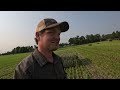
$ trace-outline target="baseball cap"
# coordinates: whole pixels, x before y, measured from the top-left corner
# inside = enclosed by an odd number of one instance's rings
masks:
[[[62,33],[63,32],[64,32],[68,30],[69,29],[69,25],[68,22],[65,21],[61,22],[58,23],[55,19],[50,18],[46,18],[44,19],[38,23],[36,30],[36,32],[40,32],[40,31],[54,27],[59,26]]]

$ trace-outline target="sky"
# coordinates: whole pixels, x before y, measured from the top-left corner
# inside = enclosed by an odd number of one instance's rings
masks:
[[[69,38],[77,36],[77,35],[82,36],[88,35],[91,34],[108,34],[113,32],[114,31],[119,30],[120,32],[120,11],[0,11],[0,53],[4,53],[5,52],[10,51],[14,48],[18,46],[31,46],[36,45],[34,40],[35,36],[35,30],[38,23],[39,22],[43,19],[46,18],[51,18],[55,19],[59,22],[66,21],[69,23],[69,29],[67,32],[61,33],[60,39],[61,37],[60,43],[68,43]]]

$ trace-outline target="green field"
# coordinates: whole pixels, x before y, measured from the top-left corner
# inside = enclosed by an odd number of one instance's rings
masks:
[[[0,79],[12,79],[13,78],[14,70],[16,66],[22,59],[28,55],[30,54],[28,53],[23,53],[25,54],[20,54],[10,55],[0,56]]]
[[[62,48],[58,49],[55,53],[61,56],[64,60],[65,65],[69,66],[65,68],[65,70],[67,74],[68,79],[120,79],[120,41],[116,41],[118,40],[110,42],[108,41],[107,41],[96,43],[92,43],[90,46],[89,44],[73,46],[69,46]],[[22,59],[28,55],[30,54],[28,53],[24,53],[26,54],[7,55],[5,56],[0,56],[0,79],[9,79],[13,78],[13,75],[15,67]]]

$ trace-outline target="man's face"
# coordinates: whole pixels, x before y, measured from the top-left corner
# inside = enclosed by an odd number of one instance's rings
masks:
[[[41,33],[40,40],[41,41],[39,41],[41,46],[45,49],[48,49],[46,50],[52,51],[57,50],[59,46],[60,36],[61,31],[60,31],[59,27],[53,27],[55,28],[51,28],[46,30],[45,31],[42,35]]]

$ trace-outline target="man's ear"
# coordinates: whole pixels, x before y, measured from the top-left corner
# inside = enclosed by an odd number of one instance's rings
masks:
[[[36,32],[36,37],[39,42],[40,39],[39,32]]]
[[[36,33],[36,37],[39,37],[39,33],[37,31]]]

